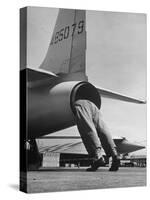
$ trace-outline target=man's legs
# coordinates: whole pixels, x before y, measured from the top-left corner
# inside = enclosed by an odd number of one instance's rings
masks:
[[[98,160],[101,156],[101,144],[95,128],[94,124],[90,115],[90,109],[87,114],[87,107],[86,109],[82,106],[78,106],[80,105],[76,106],[75,105],[76,115],[76,120],[78,129],[85,147],[90,157],[91,157],[96,160],[97,158]]]
[[[97,118],[99,118],[96,123],[96,127],[97,131],[99,137],[103,148],[105,152],[108,157],[112,156],[113,159],[111,169],[110,167],[110,171],[116,171],[118,170],[120,161],[119,162],[116,146],[107,127],[102,119],[102,117],[100,113],[99,113]]]
[[[95,171],[99,168],[98,167],[105,164],[104,158],[102,157],[101,148],[101,144],[98,136],[93,122],[92,119],[89,114],[91,113],[87,112],[89,113],[85,112],[88,111],[83,108],[85,107],[77,106],[75,107],[76,111],[76,116],[77,126],[83,142],[87,151],[89,155],[89,157],[91,157],[93,162],[92,163],[90,168],[87,168],[87,171]]]
[[[98,167],[102,164],[104,164],[104,161],[101,152],[101,144],[104,149],[107,156],[112,156],[114,159],[117,155],[116,147],[113,140],[111,136],[106,128],[104,123],[99,115],[99,111],[97,107],[91,103],[87,103],[84,99],[84,101],[79,100],[81,101],[75,104],[76,116],[76,120],[78,129],[86,149],[87,149],[88,154],[95,159],[94,163],[91,166],[88,171],[96,171]],[[116,163],[115,166],[115,170],[113,169],[114,172],[116,169]]]
[[[87,110],[84,109],[84,107],[77,105],[79,106],[75,106],[76,114],[76,120],[78,129],[84,145],[89,155],[89,156],[93,157],[97,159],[99,156],[99,149],[101,149],[101,144],[98,137],[97,133],[91,118],[89,114],[88,112],[87,114]]]

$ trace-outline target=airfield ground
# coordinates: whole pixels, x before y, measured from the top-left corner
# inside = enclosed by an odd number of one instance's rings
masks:
[[[27,173],[27,180],[28,184],[27,189],[28,193],[43,192],[54,192],[58,191],[77,190],[92,189],[113,188],[126,187],[145,186],[146,184],[146,168],[134,168],[136,167],[130,168],[120,168],[119,171],[115,172],[109,172],[107,167],[103,167],[98,170],[99,171],[93,172],[87,172],[84,167],[79,169],[77,168],[50,168],[42,169],[39,171],[31,171]]]

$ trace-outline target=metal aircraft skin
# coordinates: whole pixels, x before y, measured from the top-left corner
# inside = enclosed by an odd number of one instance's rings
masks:
[[[56,22],[51,41],[45,58],[38,69],[29,68],[23,69],[23,73],[26,73],[27,81],[27,99],[28,103],[27,121],[28,129],[27,131],[28,139],[35,139],[54,132],[60,130],[73,126],[75,123],[74,116],[72,110],[72,105],[74,101],[80,98],[88,99],[94,102],[99,109],[101,105],[101,96],[134,103],[145,103],[144,101],[140,100],[97,87],[88,82],[88,78],[86,74],[86,62],[85,64],[86,56],[86,11],[84,10],[60,9]],[[138,149],[142,149],[140,145]]]

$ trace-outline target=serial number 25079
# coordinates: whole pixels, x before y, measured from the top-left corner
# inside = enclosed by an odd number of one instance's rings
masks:
[[[56,32],[52,39],[50,44],[52,44],[50,45],[56,44],[61,41],[66,39],[70,36],[72,36],[72,38],[75,33],[80,34],[83,32],[84,28],[84,21],[79,21],[79,23],[75,23],[70,26],[67,26],[63,28]]]

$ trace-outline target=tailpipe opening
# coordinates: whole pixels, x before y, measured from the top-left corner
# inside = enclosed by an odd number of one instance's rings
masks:
[[[74,113],[75,113],[74,108],[74,102],[80,99],[88,100],[94,103],[97,107],[99,110],[101,107],[101,98],[99,93],[98,92],[98,91],[95,86],[94,86],[88,82],[78,82],[80,83],[76,84],[72,90],[70,98],[71,98],[70,100],[71,108],[73,112]]]

